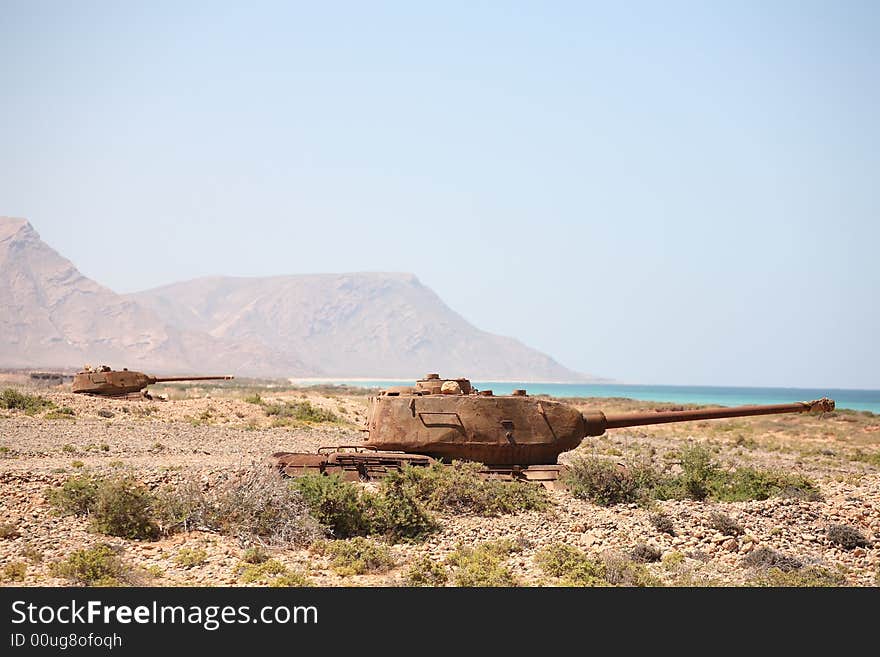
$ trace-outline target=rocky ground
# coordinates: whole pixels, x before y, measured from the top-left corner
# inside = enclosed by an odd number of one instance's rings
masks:
[[[551,509],[491,518],[440,516],[442,530],[423,543],[390,546],[398,565],[386,573],[342,577],[331,569],[328,558],[307,549],[274,550],[272,556],[320,586],[402,586],[408,566],[423,554],[439,564],[458,546],[513,537],[523,549],[509,556],[507,564],[522,585],[550,585],[556,582],[539,568],[534,557],[543,546],[563,542],[595,555],[616,551],[625,555],[643,543],[658,548],[662,560],[646,564],[649,573],[668,586],[750,585],[766,574],[745,564],[746,555],[763,546],[839,575],[842,585],[876,586],[880,569],[880,416],[839,411],[824,417],[778,416],[627,429],[585,441],[575,453],[604,455],[615,459],[647,458],[659,463],[673,459],[676,449],[690,440],[710,447],[720,462],[801,473],[819,485],[820,501],[781,498],[733,503],[661,501],[648,508],[635,505],[599,506],[561,491],[551,491]],[[130,473],[152,489],[194,477],[209,483],[231,468],[265,463],[269,454],[279,450],[313,452],[320,446],[359,443],[367,406],[367,395],[347,392],[259,390],[264,401],[305,399],[340,416],[341,422],[310,425],[267,416],[264,406],[246,400],[254,391],[189,387],[171,388],[171,401],[124,401],[82,397],[57,389],[34,391],[73,413],[0,411],[0,526],[8,528],[0,540],[0,579],[23,585],[63,585],[69,582],[51,576],[50,566],[78,549],[103,542],[119,547],[127,562],[145,575],[144,585],[241,585],[240,567],[243,549],[234,538],[196,530],[155,541],[135,541],[94,534],[87,519],[53,514],[45,493],[75,473]],[[845,549],[829,541],[826,530],[833,525],[850,525],[868,538],[868,546]],[[575,405],[617,411],[649,408],[659,405],[616,400],[571,400]],[[723,512],[743,530],[726,534],[713,528],[714,512]],[[204,550],[204,560],[196,565],[180,564],[181,549]],[[651,520],[660,511],[670,517],[675,533],[660,533]],[[9,564],[25,564],[21,578],[12,575]]]

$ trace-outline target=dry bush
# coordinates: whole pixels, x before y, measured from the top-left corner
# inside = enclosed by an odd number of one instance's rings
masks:
[[[661,551],[657,547],[646,544],[638,544],[630,552],[630,558],[637,563],[647,563],[660,561],[661,557]]]
[[[776,568],[783,572],[789,572],[800,568],[804,565],[800,560],[767,547],[759,547],[751,552],[743,558],[742,563],[748,567],[762,569]]]
[[[300,493],[293,489],[277,471],[268,467],[255,465],[247,469],[230,473],[220,482],[208,490],[192,479],[182,485],[163,492],[159,497],[157,508],[163,533],[169,534],[181,529],[185,531],[197,529],[211,531],[237,538],[242,545],[259,544],[289,546],[304,546],[321,537],[323,533],[317,521],[309,515],[308,506]]]
[[[835,524],[829,526],[826,531],[827,538],[832,542],[847,550],[853,549],[859,547],[868,547],[872,544],[858,529],[850,525]]]
[[[396,565],[396,560],[388,546],[382,543],[363,537],[357,537],[347,540],[318,541],[311,547],[314,552],[331,558],[331,568],[340,576],[360,575],[368,573],[380,573],[388,571]]]
[[[728,515],[719,511],[715,511],[710,514],[708,525],[725,536],[738,536],[744,533],[744,528],[740,525]]]

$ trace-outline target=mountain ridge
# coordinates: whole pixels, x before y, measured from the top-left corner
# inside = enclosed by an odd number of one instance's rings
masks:
[[[365,272],[279,275],[264,277],[208,276],[121,295],[82,275],[73,263],[46,244],[26,219],[0,217],[0,365],[46,367],[104,363],[152,372],[183,373],[231,371],[242,376],[276,376],[300,378],[397,378],[408,372],[411,378],[432,370],[484,379],[567,381],[591,380],[511,337],[494,335],[473,326],[410,272]]]

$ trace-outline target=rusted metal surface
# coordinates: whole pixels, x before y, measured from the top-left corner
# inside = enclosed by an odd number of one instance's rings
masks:
[[[278,452],[273,455],[277,466],[283,474],[293,477],[308,474],[340,475],[343,479],[368,481],[381,478],[390,472],[400,471],[405,465],[418,466],[428,466],[434,461],[431,457],[421,455],[382,451],[361,447],[342,446],[333,448],[320,448],[317,454],[305,454]]]
[[[522,389],[509,396],[492,395],[490,391],[477,391],[466,378],[442,379],[435,373],[415,382],[415,386],[391,388],[371,398],[363,452],[342,449],[323,454],[280,453],[275,455],[279,468],[287,474],[294,475],[306,472],[341,473],[350,478],[370,479],[406,465],[427,465],[434,459],[444,462],[464,460],[481,462],[484,476],[549,483],[558,478],[560,467],[557,463],[558,456],[577,447],[588,436],[597,436],[610,429],[653,424],[786,413],[827,412],[834,409],[834,401],[827,399],[786,404],[606,415],[600,411],[581,413],[578,409],[564,403],[531,397]],[[419,461],[416,457],[426,457],[428,461]]]
[[[658,411],[645,413],[617,414],[606,415],[600,411],[584,413],[587,436],[601,436],[606,430],[611,429],[655,424],[775,414],[813,412],[829,412],[834,410],[835,402],[827,397],[811,401],[772,405],[756,405],[673,411]]]
[[[232,380],[234,376],[164,377],[155,377],[139,372],[126,369],[116,371],[104,365],[94,369],[88,367],[74,375],[72,389],[74,393],[85,394],[99,396],[124,397],[137,394],[148,386],[158,382],[189,381],[218,380]]]

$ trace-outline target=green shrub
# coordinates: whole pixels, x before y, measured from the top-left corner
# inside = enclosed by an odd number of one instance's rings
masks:
[[[634,464],[626,468],[602,458],[590,456],[574,458],[562,476],[562,481],[575,498],[586,499],[603,506],[607,506],[624,503],[644,503],[649,497],[653,486],[657,479],[657,475],[650,466]]]
[[[74,552],[65,560],[51,564],[50,571],[53,576],[64,578],[82,586],[120,586],[133,583],[133,579],[131,571],[121,560],[114,549],[105,544],[100,544],[88,549],[83,549]]]
[[[180,566],[186,568],[190,568],[201,565],[207,561],[207,552],[201,548],[190,548],[184,547],[179,550],[175,557],[175,563]]]
[[[105,479],[98,486],[92,521],[93,528],[101,533],[131,539],[156,539],[159,533],[158,527],[152,516],[154,498],[144,486],[130,477]]]
[[[820,493],[814,483],[802,475],[773,471],[756,470],[750,467],[741,467],[733,472],[720,471],[710,483],[711,498],[725,502],[731,502],[767,499],[771,497],[783,497],[796,498],[814,501],[820,499]]]
[[[768,499],[773,496],[794,497],[810,500],[820,499],[819,491],[809,479],[801,475],[746,467],[740,467],[733,471],[725,470],[714,460],[711,452],[705,446],[696,445],[682,448],[679,453],[681,473],[676,476],[659,479],[654,483],[653,496],[659,499],[690,499],[700,501],[710,498],[721,502],[731,502]]]
[[[433,560],[427,556],[422,556],[412,563],[405,575],[405,582],[408,586],[419,587],[437,587],[444,586],[448,580],[448,576],[447,571],[443,564]]]
[[[311,547],[315,553],[331,557],[331,568],[340,576],[361,575],[367,573],[379,573],[388,571],[396,565],[396,561],[387,545],[362,537],[356,537],[346,540],[318,541]]]
[[[404,485],[401,477],[392,475],[383,480],[378,493],[373,493],[364,489],[356,483],[344,481],[338,476],[306,475],[295,479],[292,485],[301,493],[311,512],[318,522],[327,527],[334,538],[344,538],[380,534],[393,541],[422,539],[439,527]]]
[[[402,478],[392,476],[383,480],[378,496],[367,496],[374,502],[374,513],[372,523],[373,533],[381,534],[393,542],[422,540],[438,529],[438,525],[404,485]]]
[[[178,486],[164,490],[157,497],[157,515],[162,533],[170,534],[181,529],[187,531],[198,527],[236,538],[244,547],[256,543],[265,544],[303,546],[322,536],[321,528],[311,515],[303,496],[273,469],[256,465],[252,468],[230,473],[228,477],[210,489],[206,489],[196,480],[187,481]]]
[[[24,581],[27,570],[27,566],[24,562],[18,561],[16,562],[10,562],[5,565],[3,571],[3,579],[6,581],[17,582]]]
[[[844,549],[849,550],[859,547],[870,547],[871,543],[859,530],[850,525],[833,524],[828,527],[826,531],[827,538]]]
[[[77,475],[69,478],[57,489],[49,489],[46,494],[48,500],[55,511],[61,515],[87,515],[94,510],[97,497],[98,481],[95,477],[87,475]]]
[[[392,473],[383,480],[383,485],[405,492],[425,505],[426,509],[452,513],[485,516],[493,516],[547,508],[549,501],[545,490],[542,486],[521,482],[507,482],[483,478],[479,473],[482,467],[479,463],[455,461],[450,465],[435,463],[427,467],[406,466],[400,473]]]
[[[683,448],[680,452],[682,474],[679,480],[681,487],[689,498],[695,500],[703,500],[709,495],[709,482],[717,476],[718,466],[714,461],[709,450],[702,446],[695,445]]]
[[[538,552],[535,558],[536,562],[545,574],[559,579],[562,585],[587,587],[606,586],[604,564],[593,560],[582,551],[575,547],[565,544],[557,543],[544,548]]]
[[[245,402],[257,405],[263,405],[263,400],[258,392],[244,398]]]
[[[340,422],[341,418],[331,411],[313,405],[307,401],[299,402],[288,402],[268,404],[264,405],[265,415],[291,419],[296,421],[313,423],[336,422]]]
[[[457,549],[446,557],[446,563],[453,567],[453,580],[456,585],[462,587],[512,587],[518,585],[518,581],[505,562],[510,553],[517,550],[518,546],[512,541],[498,541],[478,544],[474,547],[459,545]]]
[[[0,409],[19,410],[24,411],[27,415],[32,415],[43,410],[52,408],[56,405],[43,397],[20,392],[12,388],[6,388],[0,395]]]
[[[728,515],[719,511],[713,511],[709,517],[708,525],[725,536],[739,536],[745,531],[739,524]]]
[[[354,536],[363,536],[369,534],[373,528],[372,510],[373,498],[354,483],[345,481],[338,475],[327,476],[316,474],[310,474],[295,478],[292,485],[301,494],[314,518],[328,529],[335,538],[348,538]]]

